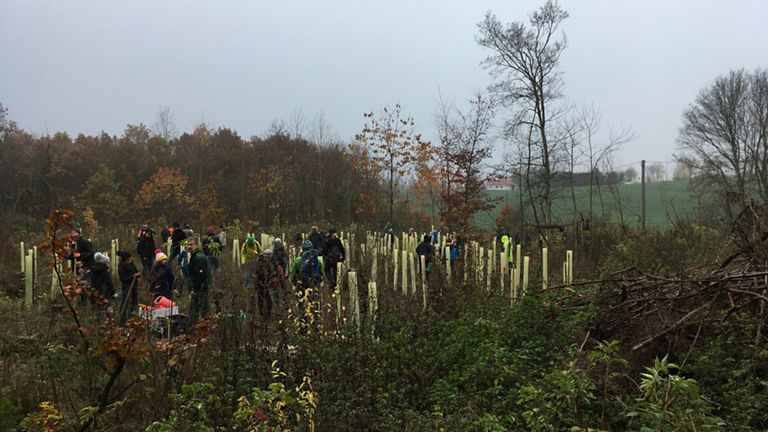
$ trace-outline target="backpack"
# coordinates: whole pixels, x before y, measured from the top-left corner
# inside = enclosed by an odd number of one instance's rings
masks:
[[[304,286],[307,286],[320,283],[321,279],[318,256],[318,252],[315,250],[310,250],[301,255],[302,262],[301,267],[301,281]]]

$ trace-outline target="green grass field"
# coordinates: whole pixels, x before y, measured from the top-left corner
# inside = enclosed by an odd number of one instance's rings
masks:
[[[689,217],[697,212],[698,196],[689,189],[688,181],[646,183],[646,227],[670,228],[672,220]],[[620,184],[612,191],[607,187],[601,186],[603,208],[596,188],[593,187],[593,214],[598,218],[604,212],[612,220],[619,223],[623,212],[623,223],[631,227],[639,227],[641,211],[641,184]],[[495,196],[503,198],[494,211],[476,214],[476,224],[482,228],[495,228],[495,220],[503,204],[508,203],[518,207],[520,202],[519,191],[506,191],[504,192],[491,192]],[[556,189],[553,204],[553,221],[570,221],[573,217],[573,202],[571,196],[571,189]],[[577,212],[587,215],[589,207],[589,187],[575,187]],[[532,211],[525,208],[527,218],[532,219]],[[622,212],[618,210],[620,200]]]

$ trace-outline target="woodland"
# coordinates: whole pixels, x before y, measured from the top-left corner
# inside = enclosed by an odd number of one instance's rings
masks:
[[[438,107],[438,142],[430,142],[399,104],[361,115],[361,131],[350,143],[328,138],[325,124],[302,128],[299,121],[277,124],[262,137],[241,138],[235,130],[203,124],[179,135],[167,110],[159,111],[155,125],[128,125],[121,136],[56,133],[36,136],[15,124],[11,107],[0,106],[0,215],[5,229],[0,258],[0,431],[739,431],[768,430],[768,170],[768,71],[732,70],[713,79],[684,112],[678,139],[677,170],[700,200],[697,213],[671,215],[666,229],[643,226],[642,221],[617,221],[610,209],[622,207],[614,186],[623,179],[611,164],[616,151],[634,138],[629,130],[597,140],[600,118],[597,110],[564,108],[558,58],[567,45],[559,27],[569,14],[551,0],[530,15],[529,22],[501,23],[491,12],[478,25],[477,43],[490,53],[484,65],[497,80],[493,87],[474,96],[463,109],[445,105]],[[136,254],[136,231],[145,223],[158,232],[172,223],[187,224],[197,233],[226,231],[230,243],[221,249],[222,272],[214,274],[209,296],[210,314],[169,334],[134,313],[125,322],[80,299],[89,293],[64,266],[71,229],[78,228],[97,250],[109,255],[111,246]],[[251,233],[267,249],[280,236],[293,260],[311,226],[338,230],[348,252],[336,289],[327,280],[314,292],[315,313],[301,307],[290,281],[283,285],[271,316],[263,318],[236,253]],[[415,263],[415,244],[434,229],[443,248],[446,238],[461,239],[457,261],[442,260],[437,249],[429,276]],[[516,201],[503,204],[485,189],[485,183],[501,178],[514,181]],[[501,207],[491,229],[477,226],[477,215]],[[554,200],[574,197],[568,219],[553,211]],[[35,246],[35,272],[20,271],[19,259]],[[189,309],[192,294],[181,285],[175,299],[183,315]],[[491,163],[496,140],[503,141],[507,155],[500,167]],[[138,284],[140,303],[148,302],[147,282]],[[587,199],[576,201],[575,187],[588,188]]]

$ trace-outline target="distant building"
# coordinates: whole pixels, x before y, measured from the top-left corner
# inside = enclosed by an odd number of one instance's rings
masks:
[[[515,190],[515,186],[514,182],[510,179],[501,179],[499,180],[491,181],[487,181],[485,184],[486,190],[491,191],[508,191]]]

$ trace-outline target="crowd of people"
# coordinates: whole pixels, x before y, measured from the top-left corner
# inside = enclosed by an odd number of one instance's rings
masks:
[[[89,287],[90,294],[84,297],[99,309],[113,315],[112,302],[120,296],[119,315],[122,321],[138,311],[140,297],[145,297],[150,302],[159,302],[163,298],[172,301],[186,291],[190,296],[189,319],[196,320],[210,312],[208,296],[216,273],[221,272],[221,254],[227,243],[226,230],[221,226],[218,232],[210,225],[203,235],[196,235],[188,223],[182,229],[177,222],[162,229],[160,242],[156,242],[154,229],[144,224],[136,234],[136,261],[131,251],[118,249],[117,273],[122,293],[117,292],[112,281],[109,256],[105,253],[95,252],[92,244],[77,228],[70,232],[69,257],[79,283]],[[336,284],[337,263],[346,261],[345,249],[334,228],[324,232],[314,225],[301,245],[301,254],[291,263],[281,238],[275,238],[272,243],[263,248],[252,233],[247,236],[240,250],[241,262],[245,275],[244,285],[248,288],[254,287],[252,298],[261,316],[266,320],[270,319],[274,307],[280,300],[280,294],[287,282],[291,282],[299,311],[305,310],[316,294],[316,289],[326,278],[333,288]],[[170,245],[170,257],[162,250]]]

